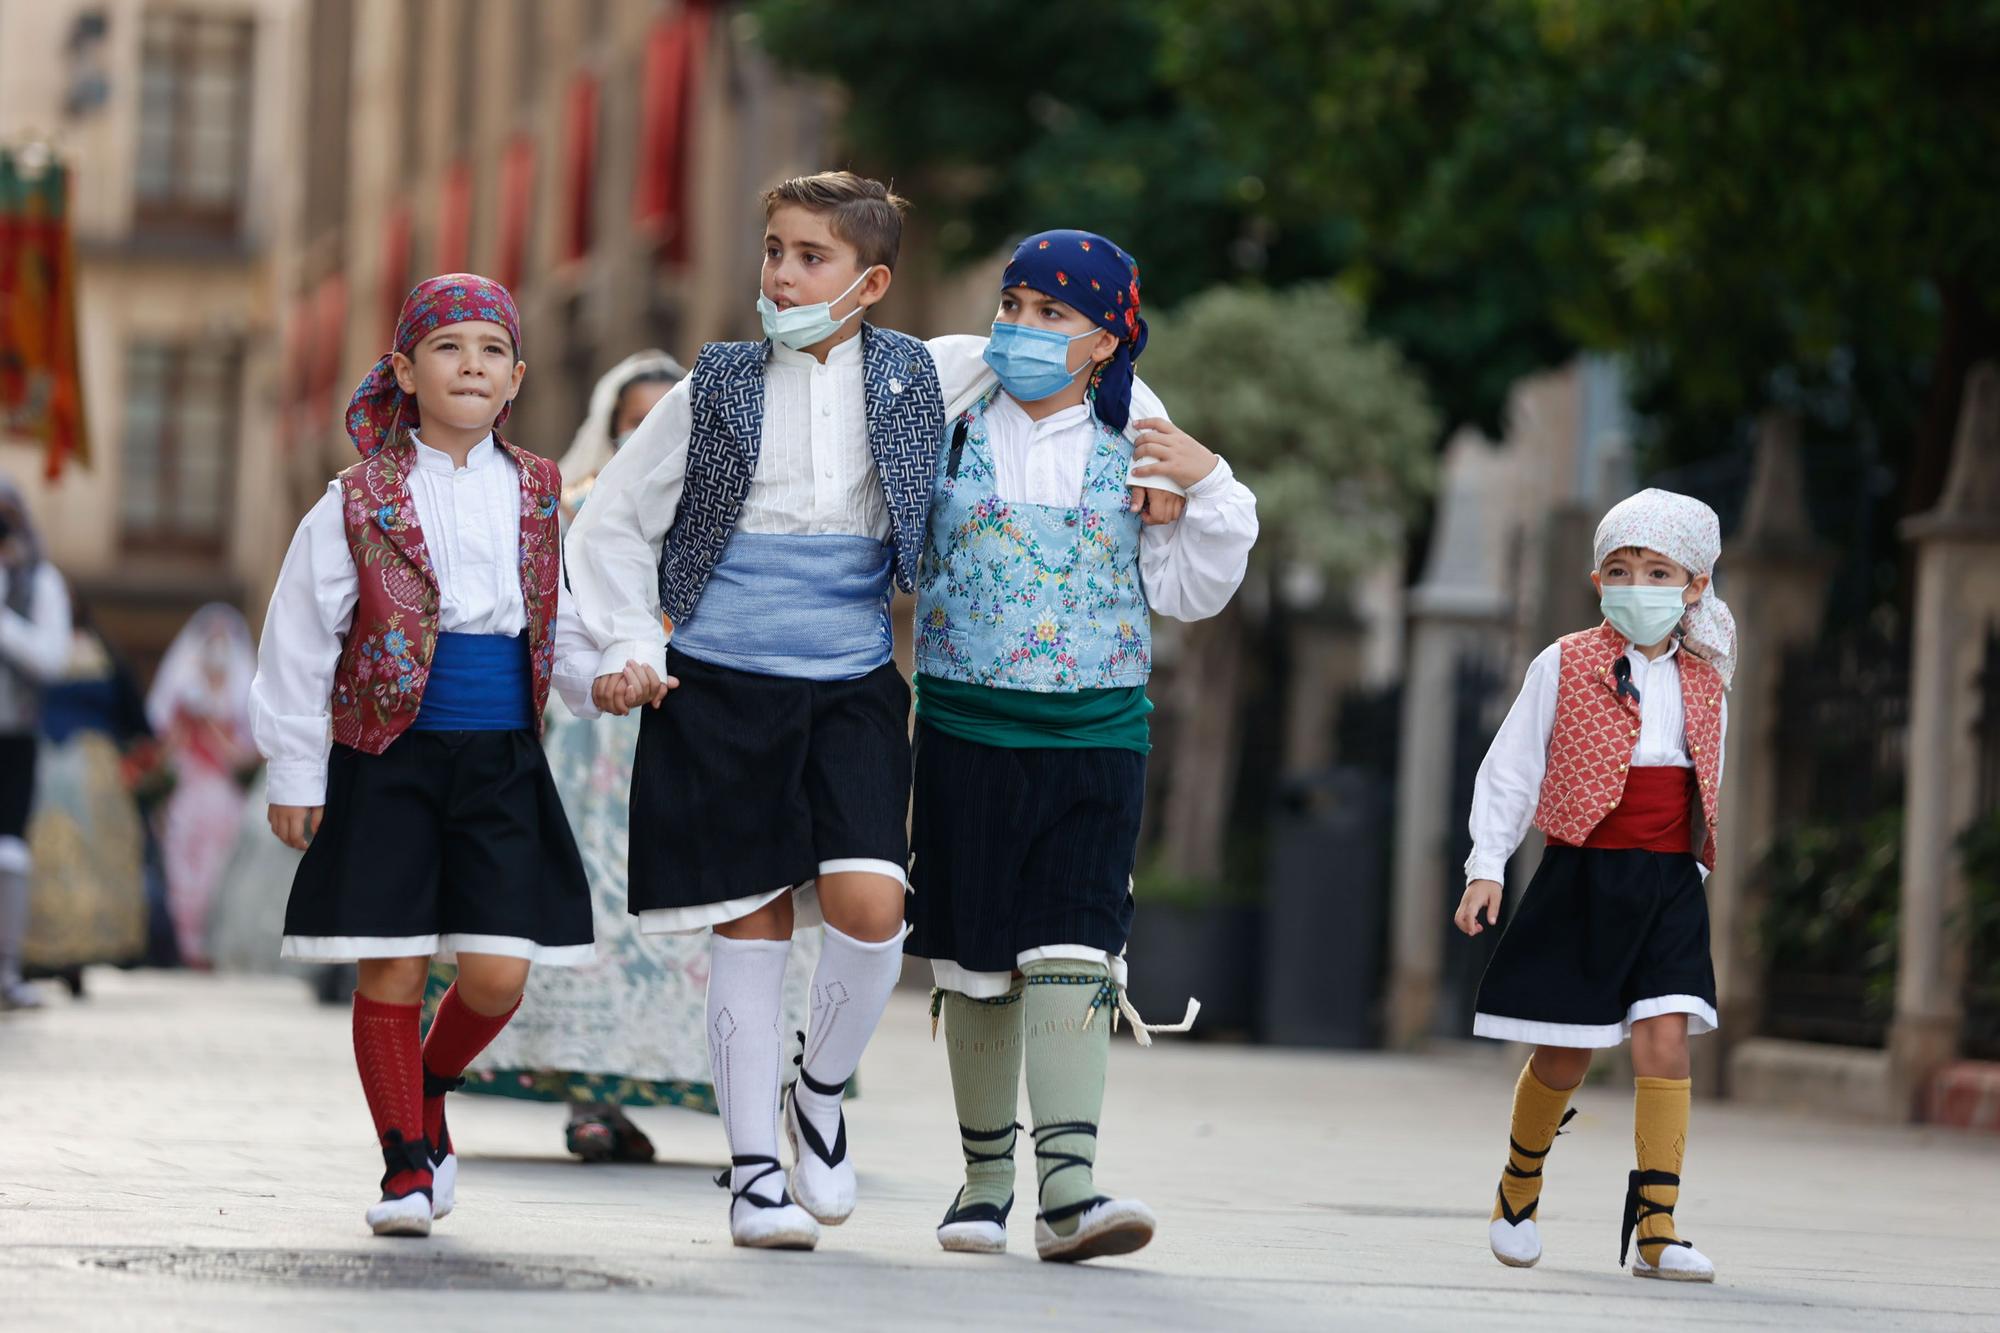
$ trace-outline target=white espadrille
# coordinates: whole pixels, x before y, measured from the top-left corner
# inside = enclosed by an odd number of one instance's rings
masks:
[[[432,1199],[419,1191],[397,1198],[385,1198],[368,1208],[366,1215],[368,1224],[375,1235],[389,1237],[424,1237],[430,1235],[433,1218]]]
[[[1503,1218],[1492,1220],[1489,1227],[1489,1241],[1493,1254],[1504,1266],[1529,1269],[1537,1264],[1542,1254],[1537,1225],[1532,1218],[1525,1218],[1517,1223],[1511,1223]]]
[[[774,1174],[782,1176],[782,1168],[775,1159],[763,1156],[738,1156],[731,1159],[734,1168],[762,1167],[739,1188],[732,1188],[729,1215],[732,1240],[736,1247],[809,1251],[816,1247],[821,1233],[817,1221],[781,1190],[775,1201],[752,1192],[754,1185]],[[725,1170],[717,1182],[729,1189],[732,1173]]]
[[[1113,1199],[1101,1196],[1088,1202],[1078,1213],[1079,1223],[1075,1231],[1066,1236],[1057,1234],[1043,1215],[1037,1217],[1036,1248],[1040,1259],[1052,1262],[1077,1262],[1096,1258],[1132,1253],[1149,1243],[1157,1228],[1156,1217],[1144,1203],[1130,1199]]]
[[[784,1099],[784,1126],[795,1162],[789,1177],[790,1191],[794,1201],[823,1226],[840,1226],[853,1213],[857,1197],[856,1175],[849,1153],[844,1113],[832,1145],[828,1145],[799,1107],[795,1083]]]
[[[1641,1253],[1635,1253],[1631,1270],[1634,1276],[1672,1281],[1698,1283],[1712,1283],[1715,1279],[1715,1269],[1712,1261],[1689,1244],[1671,1244],[1659,1247],[1659,1257],[1657,1263],[1648,1263]]]
[[[1007,1250],[1006,1220],[1014,1203],[1011,1194],[1003,1207],[983,1202],[962,1206],[963,1192],[961,1188],[937,1230],[937,1237],[942,1248],[948,1251],[968,1253],[1001,1254]]]

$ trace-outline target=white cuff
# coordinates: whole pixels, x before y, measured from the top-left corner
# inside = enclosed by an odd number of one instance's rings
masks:
[[[1234,481],[1233,470],[1221,456],[1217,455],[1211,471],[1191,487],[1186,489],[1185,493],[1190,499],[1216,497],[1226,491]]]
[[[312,807],[325,805],[327,769],[325,761],[295,760],[272,760],[267,767],[267,803],[274,805]]]
[[[635,661],[652,666],[663,679],[666,675],[666,649],[663,641],[630,640],[613,643],[599,655],[595,676],[599,677],[623,672],[628,662]]]
[[[1507,859],[1494,857],[1475,849],[1465,864],[1464,870],[1467,885],[1476,880],[1488,880],[1505,885]]]

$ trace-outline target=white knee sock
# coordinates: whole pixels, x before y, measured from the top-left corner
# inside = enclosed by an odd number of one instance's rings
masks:
[[[712,934],[706,1019],[714,1089],[733,1156],[778,1157],[777,1115],[782,1051],[779,1027],[790,941],[736,940]],[[780,1198],[784,1185],[783,1172],[770,1172],[751,1191],[772,1202]],[[769,1168],[762,1165],[733,1168],[731,1188],[739,1188]]]
[[[881,1018],[902,966],[903,931],[878,944],[856,940],[829,925],[824,927],[824,944],[812,982],[810,1030],[805,1045],[802,1069],[817,1085],[836,1089],[830,1093],[817,1092],[802,1079],[793,1091],[800,1109],[830,1145],[838,1133],[841,1090],[856,1071],[862,1054]]]

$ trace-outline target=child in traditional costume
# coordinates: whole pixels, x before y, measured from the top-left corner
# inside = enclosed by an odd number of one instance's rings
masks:
[[[1594,1050],[1633,1041],[1636,1167],[1628,1177],[1620,1262],[1637,1232],[1634,1276],[1712,1282],[1713,1263],[1676,1234],[1675,1217],[1690,1108],[1688,1038],[1717,1026],[1704,880],[1715,859],[1727,692],[1735,661],[1735,622],[1709,585],[1721,544],[1716,514],[1692,497],[1648,489],[1614,506],[1596,530],[1594,573],[1606,623],[1561,639],[1537,656],[1478,773],[1470,819],[1473,847],[1455,923],[1469,936],[1497,923],[1506,863],[1532,825],[1548,838],[1540,864],[1498,943],[1479,990],[1474,1033],[1536,1046],[1517,1083],[1506,1163],[1489,1229],[1491,1249],[1504,1265],[1529,1268],[1542,1256],[1535,1214],[1547,1157]]]
[[[300,525],[272,595],[253,690],[253,729],[269,764],[270,825],[282,840],[304,852],[285,917],[284,957],[360,965],[353,1017],[356,1059],[388,1170],[367,1221],[378,1235],[422,1235],[453,1207],[457,1165],[444,1115],[444,1094],[514,1013],[531,963],[577,964],[592,958],[591,905],[583,867],[537,736],[556,658],[561,480],[556,466],[497,435],[524,375],[515,302],[502,286],[471,274],[429,278],[405,300],[393,346],[355,391],[346,426],[363,460],[340,475]],[[457,958],[459,975],[420,1045],[420,1004],[431,957]]]
[[[765,258],[758,301],[764,341],[710,344],[600,475],[566,540],[566,572],[581,624],[602,655],[591,697],[571,701],[579,711],[646,706],[634,762],[629,906],[648,932],[712,931],[707,1027],[715,1090],[732,1148],[730,1227],[737,1245],[807,1249],[852,1213],[857,1190],[840,1101],[901,971],[910,779],[907,686],[891,659],[890,592],[914,587],[945,403],[982,372],[976,351],[946,353],[862,318],[889,291],[905,205],[881,184],[843,171],[789,180],[766,194]],[[825,921],[802,1063],[782,1113],[795,1160],[788,1180],[777,1155],[782,991],[794,927]]]
[[[1002,1253],[1014,1192],[1017,1091],[1025,1063],[1038,1179],[1037,1249],[1042,1259],[1071,1261],[1132,1251],[1150,1241],[1156,1222],[1144,1203],[1099,1195],[1093,1182],[1110,1031],[1122,1008],[1143,1044],[1149,1031],[1124,1000],[1125,947],[1135,908],[1131,889],[1145,785],[1153,612],[1191,621],[1218,614],[1241,583],[1258,529],[1255,499],[1221,459],[1159,417],[1130,422],[1134,363],[1146,345],[1137,264],[1106,238],[1082,231],[1050,231],[1024,240],[1009,262],[985,359],[993,371],[954,418],[938,469],[918,589],[916,765],[909,953],[932,960],[947,1043],[967,1178],[937,1232],[945,1249]],[[1127,481],[1164,475],[1186,492],[1185,512],[1175,524],[1145,527],[1128,501]]]
[[[715,1112],[703,1015],[709,950],[699,936],[646,934],[626,909],[629,796],[639,716],[577,718],[555,694],[549,699],[543,740],[549,764],[576,836],[592,890],[596,961],[586,966],[535,971],[518,1017],[467,1067],[464,1093],[567,1102],[566,1148],[583,1161],[642,1162],[654,1158],[654,1144],[627,1113],[631,1107],[672,1106]],[[652,408],[687,371],[665,352],[645,351],[626,358],[598,380],[586,416],[561,460],[566,516],[583,507],[597,476]],[[808,979],[818,956],[818,932],[809,930],[796,939],[787,975],[783,1032],[804,1030]],[[451,969],[434,967],[430,993],[441,996]]]

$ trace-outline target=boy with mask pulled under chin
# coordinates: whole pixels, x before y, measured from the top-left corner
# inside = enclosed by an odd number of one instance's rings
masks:
[[[946,405],[983,373],[983,339],[919,340],[864,321],[890,288],[906,204],[881,183],[841,171],[791,179],[768,191],[759,305],[763,341],[710,344],[605,468],[565,543],[568,584],[582,629],[601,657],[590,695],[571,700],[582,715],[645,708],[633,775],[629,906],[647,932],[711,931],[707,1027],[716,1093],[731,1147],[729,1229],[738,1246],[808,1249],[853,1211],[857,1189],[840,1102],[901,969],[910,783],[909,690],[891,659],[890,595],[914,589]],[[783,978],[795,926],[825,923],[801,1068],[781,1111],[794,1162],[788,1178],[777,1152]]]
[[[1648,489],[1614,506],[1596,530],[1594,579],[1606,622],[1558,641],[1537,657],[1478,774],[1470,817],[1473,845],[1455,925],[1471,936],[1497,923],[1505,864],[1531,825],[1546,834],[1548,850],[1488,964],[1478,995],[1474,1034],[1536,1047],[1517,1084],[1505,1167],[1489,1228],[1491,1249],[1503,1265],[1530,1268],[1542,1256],[1535,1212],[1547,1157],[1594,1050],[1633,1041],[1636,1169],[1628,1177],[1620,1263],[1637,1232],[1634,1276],[1712,1283],[1715,1266],[1675,1232],[1675,1214],[1690,1107],[1688,1037],[1717,1027],[1704,881],[1714,865],[1729,685],[1736,658],[1735,621],[1709,584],[1721,542],[1716,514],[1692,497]]]

